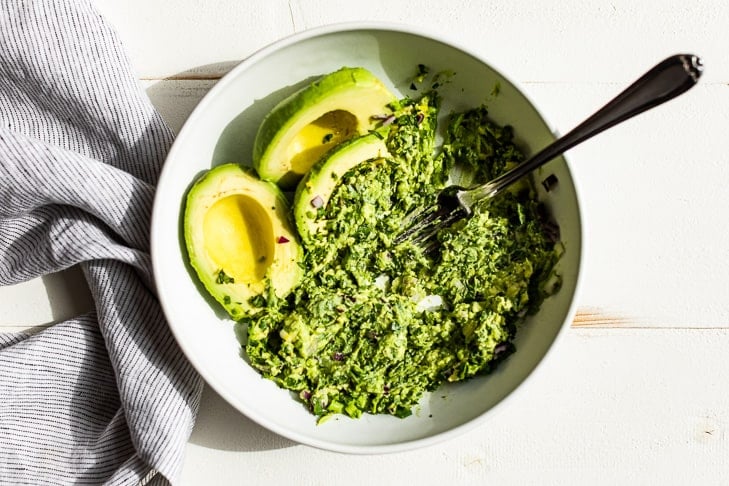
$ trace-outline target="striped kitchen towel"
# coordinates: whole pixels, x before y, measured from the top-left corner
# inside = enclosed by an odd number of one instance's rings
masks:
[[[13,284],[80,264],[95,302],[95,311],[51,326],[36,334],[0,335],[0,484],[173,484],[181,471],[183,454],[199,404],[202,382],[180,351],[169,330],[155,296],[149,252],[150,214],[158,173],[174,137],[140,87],[116,34],[87,0],[0,0],[0,284]]]

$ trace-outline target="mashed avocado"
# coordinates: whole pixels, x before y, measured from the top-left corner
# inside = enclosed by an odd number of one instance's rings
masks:
[[[238,326],[250,363],[267,378],[296,393],[313,413],[323,418],[339,413],[358,418],[363,413],[409,416],[423,395],[445,383],[489,373],[515,349],[512,343],[520,320],[535,310],[554,287],[546,288],[559,255],[531,186],[527,182],[476,207],[474,216],[440,232],[438,251],[429,255],[410,243],[394,246],[393,239],[401,229],[405,215],[413,209],[431,204],[453,170],[471,182],[485,181],[505,171],[524,158],[514,144],[512,130],[492,123],[483,107],[450,116],[442,147],[436,152],[437,95],[431,92],[417,99],[405,99],[391,104],[395,117],[383,133],[390,156],[364,162],[342,174],[326,205],[316,209],[319,232],[305,244],[304,275],[298,287],[286,298],[278,298],[271,292],[253,301],[262,311],[239,321]]]

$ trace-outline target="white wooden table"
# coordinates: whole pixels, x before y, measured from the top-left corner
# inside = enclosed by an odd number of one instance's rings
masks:
[[[193,0],[95,0],[123,38],[149,96],[172,127],[178,130],[196,104],[230,67],[273,40],[309,28],[338,21],[379,20],[411,23],[444,33],[487,58],[521,84],[558,130],[564,133],[661,58],[680,51],[700,54],[707,68],[700,84],[685,96],[611,130],[568,154],[582,200],[587,239],[583,291],[579,298],[579,313],[556,356],[547,362],[530,389],[493,420],[466,435],[432,448],[384,456],[346,456],[294,444],[249,421],[207,388],[187,452],[182,484],[474,484],[590,485],[594,484],[729,485],[729,216],[729,54],[729,3],[720,0],[643,2],[633,0],[491,1],[449,1],[219,0],[204,2]],[[0,290],[0,328],[7,331],[47,325],[89,309],[93,305],[79,270],[71,270]]]

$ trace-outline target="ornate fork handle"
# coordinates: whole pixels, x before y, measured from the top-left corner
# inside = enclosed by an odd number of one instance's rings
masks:
[[[442,228],[449,226],[459,220],[471,215],[473,206],[479,201],[493,196],[542,165],[582,142],[617,124],[676,97],[695,85],[702,73],[703,67],[699,57],[691,54],[677,54],[666,59],[655,66],[599,110],[575,128],[511,170],[484,184],[469,188],[454,186],[447,187],[439,194],[436,206],[430,208],[406,218],[406,227],[394,240],[395,245],[410,240],[417,244],[430,248],[427,241]]]
[[[665,59],[647,72],[598,111],[568,133],[546,147],[529,159],[508,172],[487,183],[472,188],[460,190],[456,192],[460,204],[468,213],[477,201],[494,195],[537,168],[560,155],[569,149],[613,126],[676,97],[694,86],[702,73],[703,67],[699,57],[689,54],[678,54]]]

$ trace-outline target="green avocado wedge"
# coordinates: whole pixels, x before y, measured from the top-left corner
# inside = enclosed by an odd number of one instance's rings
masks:
[[[346,141],[331,150],[323,157],[317,161],[298,184],[294,198],[294,218],[299,234],[305,245],[321,230],[321,222],[318,218],[319,208],[326,208],[328,202],[339,181],[344,174],[361,163],[370,160],[390,157],[383,135],[373,132]]]
[[[260,180],[253,172],[237,164],[225,164],[212,169],[199,178],[188,192],[184,214],[184,235],[189,261],[206,290],[221,304],[231,317],[238,319],[257,312],[257,306],[251,301],[258,296],[268,297],[270,290],[279,298],[285,297],[298,283],[302,276],[301,262],[303,253],[290,219],[289,206],[283,194],[274,184]]]
[[[344,67],[321,78],[280,102],[264,119],[258,130],[253,146],[253,165],[262,179],[274,182],[284,189],[291,189],[321,156],[340,143],[356,136],[365,134],[378,123],[373,117],[381,117],[390,113],[387,105],[397,99],[380,80],[362,67]]]

